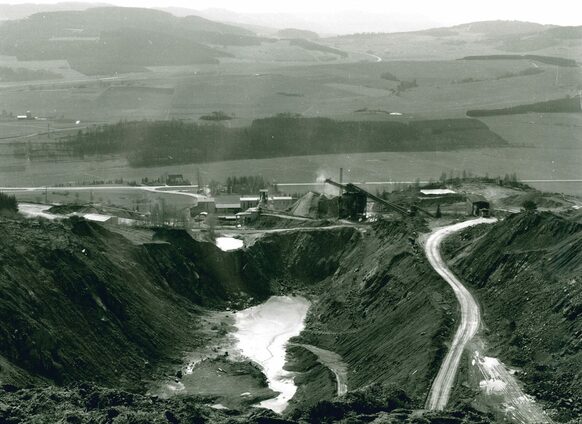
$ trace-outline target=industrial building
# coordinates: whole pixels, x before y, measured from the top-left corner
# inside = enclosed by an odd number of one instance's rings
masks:
[[[293,205],[294,201],[291,196],[269,196],[267,191],[267,204],[272,207],[272,209],[281,211],[287,209]],[[246,211],[250,208],[258,207],[260,198],[259,196],[241,196],[240,199],[240,206],[242,211]]]
[[[85,213],[79,215],[83,217],[83,218],[89,221],[110,225],[118,225],[119,223],[119,218],[116,216],[102,214],[96,213]]]
[[[241,211],[240,201],[235,203],[215,203],[215,210],[216,214],[220,217],[235,216],[238,212],[242,212]]]
[[[261,190],[258,196],[236,196],[232,195],[218,196],[214,198],[198,198],[195,206],[190,207],[190,213],[191,217],[196,217],[202,213],[209,214],[216,214],[222,220],[234,220],[238,214],[242,212],[256,210],[261,202],[261,207],[272,210],[281,211],[285,210],[292,206],[294,199],[290,196],[268,196],[268,190]]]
[[[490,203],[486,198],[481,195],[475,194],[466,194],[466,205],[467,215],[474,216],[489,216],[491,212]]]
[[[207,214],[211,213],[215,213],[216,209],[216,203],[215,199],[211,198],[198,198],[196,205],[190,208],[190,215],[193,217],[198,215],[204,212]]]

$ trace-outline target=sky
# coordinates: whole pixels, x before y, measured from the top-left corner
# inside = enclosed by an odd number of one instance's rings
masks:
[[[181,7],[198,10],[213,8],[227,9],[238,13],[282,13],[300,15],[313,19],[319,17],[325,20],[325,15],[332,13],[336,15],[346,11],[352,11],[361,17],[375,15],[379,18],[384,15],[396,19],[412,22],[417,21],[425,24],[429,23],[451,25],[482,20],[492,20],[496,19],[529,21],[547,24],[568,25],[582,25],[582,2],[574,0],[488,0],[482,1],[460,0],[329,0],[288,0],[282,1],[246,0],[85,0],[134,7]],[[58,0],[10,0],[6,1],[0,0],[3,4],[40,3],[56,3]]]

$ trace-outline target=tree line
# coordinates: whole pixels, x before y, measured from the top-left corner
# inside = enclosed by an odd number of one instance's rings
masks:
[[[251,159],[322,154],[388,151],[432,151],[500,145],[507,143],[494,133],[482,122],[472,119],[457,119],[414,121],[407,123],[391,121],[342,121],[325,118],[306,118],[295,115],[284,114],[273,117],[254,120],[250,126],[241,128],[230,128],[217,123],[205,124],[175,120],[167,121],[122,121],[115,124],[97,126],[68,137],[62,141],[78,156],[125,153],[131,166],[152,166],[185,163],[199,163],[228,160]]]
[[[18,204],[15,196],[14,195],[10,195],[0,192],[0,212],[17,212],[18,210]]]

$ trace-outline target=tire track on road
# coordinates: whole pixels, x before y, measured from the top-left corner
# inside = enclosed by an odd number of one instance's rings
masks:
[[[439,250],[442,240],[451,234],[476,225],[497,222],[495,218],[479,218],[438,229],[431,234],[426,241],[425,248],[426,255],[431,265],[440,276],[451,286],[460,305],[461,311],[461,322],[456,332],[450,348],[432,385],[426,404],[426,409],[437,410],[443,410],[448,402],[451,390],[454,383],[461,357],[467,343],[476,334],[481,322],[479,307],[472,295],[449,269],[442,258]]]

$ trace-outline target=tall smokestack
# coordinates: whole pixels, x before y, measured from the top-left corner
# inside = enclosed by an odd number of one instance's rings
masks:
[[[344,168],[340,167],[339,179],[339,183],[342,184],[343,184],[343,169]],[[343,193],[343,189],[341,187],[339,190],[340,197]]]

